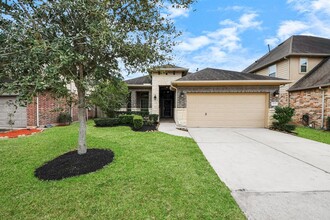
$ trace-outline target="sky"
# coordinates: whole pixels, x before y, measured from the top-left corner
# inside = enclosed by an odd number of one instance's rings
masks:
[[[182,36],[177,40],[180,42],[174,49],[173,54],[175,58],[171,63],[178,66],[189,68],[190,73],[209,67],[230,70],[241,71],[263,55],[268,52],[268,45],[272,49],[292,35],[309,35],[330,38],[330,0],[217,0],[198,0],[198,2],[193,4],[191,8],[187,9],[177,9],[169,8],[167,13],[173,19],[178,30],[182,31]],[[146,74],[137,73],[125,77],[126,79],[133,78]]]

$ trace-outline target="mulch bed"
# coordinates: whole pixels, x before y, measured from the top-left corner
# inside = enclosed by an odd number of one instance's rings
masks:
[[[35,176],[41,180],[59,180],[70,177],[77,176],[90,173],[102,169],[106,165],[112,162],[114,157],[114,153],[110,150],[100,149],[88,149],[86,154],[79,155],[76,150],[64,154],[46,163],[40,167],[35,170]]]
[[[22,136],[31,135],[31,134],[40,132],[43,130],[35,129],[19,129],[21,130],[16,130],[8,131],[1,133],[0,134],[0,138],[6,138],[4,137],[11,138],[16,138],[20,136]]]

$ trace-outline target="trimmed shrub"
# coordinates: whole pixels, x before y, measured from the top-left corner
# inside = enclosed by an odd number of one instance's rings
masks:
[[[326,126],[326,130],[330,131],[330,117],[327,117],[326,123],[327,121]]]
[[[93,120],[95,121],[94,122],[97,127],[110,127],[115,126],[120,124],[120,120],[117,118],[97,118]]]
[[[292,120],[292,116],[294,115],[294,109],[289,107],[281,107],[277,106],[276,108],[275,106],[275,113],[273,117],[273,118],[278,121],[273,122],[272,128],[277,130],[290,132],[294,130],[296,126],[291,124],[287,124]]]
[[[120,116],[121,115],[139,115],[143,117],[149,116],[149,111],[116,111],[116,114]]]
[[[132,125],[133,123],[133,119],[134,115],[119,115],[119,118],[118,116],[120,123],[121,124]]]
[[[134,115],[133,120],[133,128],[136,130],[138,130],[142,128],[143,124],[143,120],[142,116],[138,115]]]
[[[58,117],[57,119],[59,123],[71,123],[72,119],[71,115],[69,114],[71,113],[65,112],[61,112]]]
[[[157,123],[158,121],[158,119],[159,115],[157,114],[150,114],[149,116],[149,120],[153,122],[153,123]]]
[[[149,126],[156,124],[154,122],[150,120],[146,120],[145,122],[144,120],[144,125]]]

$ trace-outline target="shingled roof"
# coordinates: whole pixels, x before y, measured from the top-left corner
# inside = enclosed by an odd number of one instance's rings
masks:
[[[152,81],[150,76],[149,75],[143,76],[131,79],[125,81],[129,86],[130,84],[133,85],[133,84],[136,85],[151,84]]]
[[[312,56],[310,55],[325,56],[330,56],[330,39],[311,36],[294,35],[282,43],[265,55],[245,69],[244,68],[243,72],[253,72],[265,67],[265,66],[269,65],[286,57],[294,55],[307,55]]]
[[[310,89],[326,86],[330,86],[330,57],[325,59],[316,66],[307,74],[295,83],[288,91],[296,91]]]
[[[283,79],[273,77],[258,75],[250,73],[239,72],[227,70],[208,68],[207,68],[192,74],[190,74],[177,80],[178,81],[209,81],[216,80],[220,81],[231,80],[285,80]]]

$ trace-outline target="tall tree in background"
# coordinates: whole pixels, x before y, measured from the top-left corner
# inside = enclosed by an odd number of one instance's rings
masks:
[[[86,139],[86,93],[92,84],[102,80],[121,77],[120,72],[120,65],[124,66],[127,72],[143,71],[151,65],[156,64],[168,59],[175,44],[174,40],[179,34],[169,16],[163,15],[168,7],[186,8],[195,0],[59,0],[46,1],[42,0],[34,1],[30,0],[15,0],[6,2],[1,0],[0,35],[0,55],[1,65],[0,80],[9,77],[12,81],[1,85],[2,92],[18,93],[21,100],[29,100],[38,93],[46,90],[61,95],[67,94],[66,84],[74,82],[78,92],[79,124],[78,153],[83,154],[87,152]]]
[[[115,115],[115,111],[118,110],[123,107],[127,103],[128,95],[128,88],[126,83],[125,82],[116,80],[117,81],[112,81],[106,80],[108,81],[101,82],[95,86],[89,97],[91,103],[99,107],[107,116],[108,117],[113,118]]]

